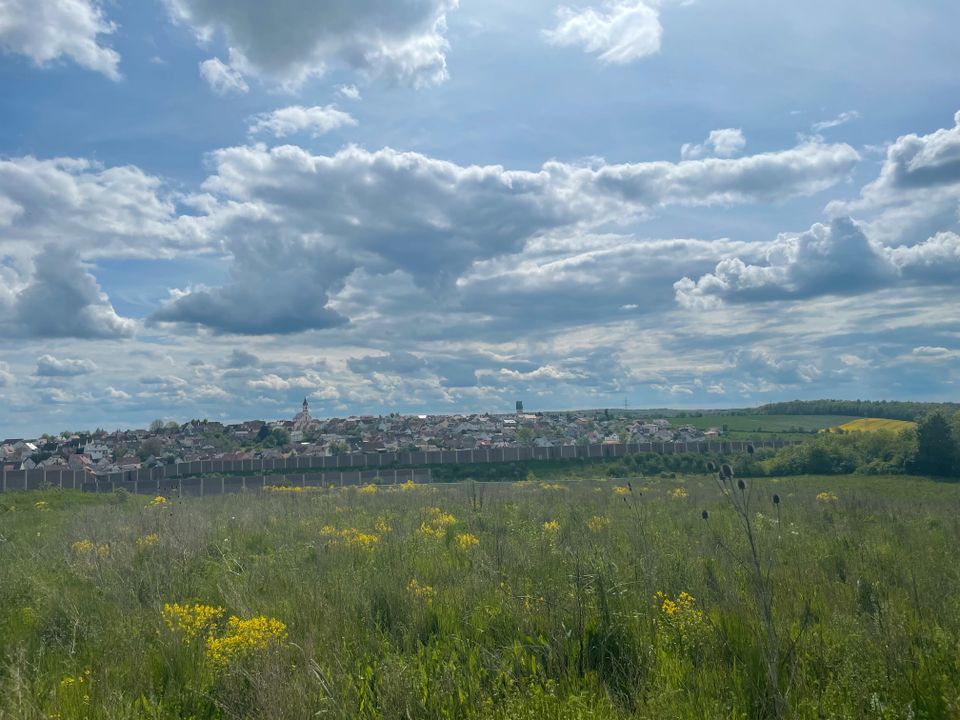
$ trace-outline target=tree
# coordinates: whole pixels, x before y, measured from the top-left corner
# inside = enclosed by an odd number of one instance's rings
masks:
[[[528,426],[522,426],[517,432],[517,440],[522,444],[528,444],[532,442],[535,437],[535,433],[533,429]]]
[[[290,435],[285,429],[277,427],[279,428],[273,428],[263,441],[263,446],[269,448],[286,446],[290,441]]]
[[[940,412],[934,412],[924,417],[919,423],[917,428],[918,448],[916,466],[918,471],[933,475],[944,476],[951,475],[955,468],[956,456],[956,449],[950,426],[945,416]]]
[[[162,419],[156,419],[150,424],[149,428],[150,432],[154,433],[158,433],[163,431],[165,424]]]
[[[141,461],[145,461],[150,457],[159,457],[163,451],[163,442],[158,438],[149,438],[143,442],[137,452],[137,456]]]
[[[178,431],[180,426],[176,421],[171,420],[165,424],[165,429],[169,431]]]

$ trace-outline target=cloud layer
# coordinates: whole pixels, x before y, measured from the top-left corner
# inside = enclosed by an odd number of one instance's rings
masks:
[[[99,2],[95,0],[4,0],[0,5],[0,50],[26,56],[41,67],[65,57],[85,68],[102,73],[113,80],[120,80],[119,66],[120,56],[116,51],[99,43],[99,37],[113,33],[117,27],[106,18]]]

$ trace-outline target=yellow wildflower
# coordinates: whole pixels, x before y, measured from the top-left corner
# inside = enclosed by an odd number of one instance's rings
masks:
[[[631,493],[628,487],[622,486],[615,486],[613,489],[613,493],[617,495],[627,495]]]
[[[550,533],[559,531],[560,525],[557,520],[552,520],[550,521],[545,521],[543,524],[543,531]]]
[[[609,525],[610,521],[608,517],[594,515],[587,521],[587,525],[590,530],[596,532],[601,530]]]
[[[431,603],[435,595],[434,587],[425,584],[421,584],[414,578],[408,583],[407,590],[418,599],[421,600],[427,604]]]
[[[142,550],[150,547],[156,544],[159,540],[159,535],[156,533],[152,533],[136,539],[136,544],[137,548]]]
[[[480,543],[479,539],[475,536],[467,533],[468,534],[458,534],[456,537],[456,543],[459,550],[466,552],[479,545]]]
[[[374,526],[377,531],[382,534],[386,534],[392,532],[392,528],[389,524],[387,520],[384,516],[378,516]]]
[[[152,501],[150,502],[150,506],[157,507],[163,507],[169,505],[169,501],[166,497],[158,495],[154,497]]]
[[[105,558],[110,556],[110,547],[107,543],[96,544],[87,539],[82,539],[75,542],[71,545],[71,551],[79,557],[87,558],[91,558],[95,556]]]
[[[824,491],[819,493],[816,497],[817,502],[829,503],[838,502],[838,496],[831,492]]]
[[[262,616],[246,619],[231,616],[228,620],[228,626],[224,635],[218,637],[211,635],[206,638],[207,656],[214,665],[222,668],[266,649],[272,645],[279,645],[287,640],[287,629],[285,624],[279,620]]]
[[[46,501],[38,501],[34,503],[35,509],[43,511],[44,510],[49,510],[49,503]]]
[[[373,484],[368,484],[360,487],[359,492],[361,494],[369,495],[376,494],[378,490],[377,486]]]
[[[676,499],[686,498],[688,495],[687,491],[683,487],[677,488],[672,491],[671,496]]]
[[[399,485],[400,489],[403,491],[409,491],[414,490],[417,486],[415,482],[411,479]]]
[[[213,629],[224,613],[224,608],[200,604],[188,605],[190,604],[165,603],[162,610],[162,615],[168,627],[172,631],[182,633],[184,643],[188,643],[202,633],[212,633]]]
[[[562,491],[566,489],[564,485],[557,483],[540,483],[540,488],[544,490],[553,491]]]

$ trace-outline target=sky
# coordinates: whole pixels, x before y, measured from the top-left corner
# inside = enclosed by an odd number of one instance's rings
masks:
[[[142,427],[154,420],[291,418],[306,396],[316,417],[395,412],[509,412],[518,399],[531,411],[585,407],[740,407],[793,398],[960,400],[960,42],[960,5],[950,0],[852,2],[743,0],[508,1],[430,0],[0,0],[0,439],[82,429]]]

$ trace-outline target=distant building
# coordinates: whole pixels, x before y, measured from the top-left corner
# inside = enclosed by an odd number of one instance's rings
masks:
[[[309,407],[307,399],[304,398],[301,412],[296,414],[293,420],[293,430],[301,432],[300,439],[303,437],[302,432],[308,428],[313,423],[313,419],[309,412]]]
[[[523,402],[521,401],[516,401],[516,412],[518,415],[523,413],[524,409],[523,408]]]

